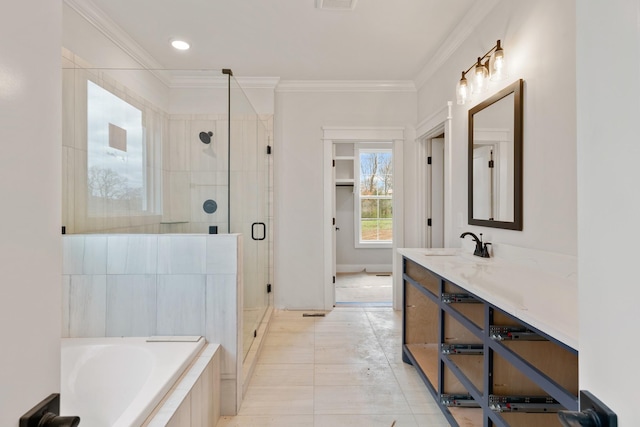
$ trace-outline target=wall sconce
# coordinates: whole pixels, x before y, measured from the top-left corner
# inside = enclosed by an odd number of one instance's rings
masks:
[[[457,99],[457,104],[462,105],[469,101],[472,95],[484,93],[488,85],[488,80],[495,81],[504,80],[507,76],[506,64],[503,50],[500,39],[496,44],[486,53],[482,57],[478,57],[476,62],[470,67],[466,71],[462,71],[461,78],[457,85],[456,91]],[[466,76],[473,68],[474,69],[472,81],[467,80]]]

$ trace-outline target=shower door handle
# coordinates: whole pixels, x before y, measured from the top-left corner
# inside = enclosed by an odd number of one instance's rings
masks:
[[[251,233],[253,241],[254,240],[265,240],[266,236],[266,224],[262,222],[256,222],[252,224]],[[255,230],[256,225],[262,226],[262,237],[256,237]]]

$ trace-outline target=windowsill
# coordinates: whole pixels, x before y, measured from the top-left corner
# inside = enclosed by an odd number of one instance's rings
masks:
[[[358,249],[392,249],[393,247],[393,242],[387,242],[381,243],[383,242],[377,243],[379,242],[373,243],[363,243],[359,242],[355,244],[355,248]]]

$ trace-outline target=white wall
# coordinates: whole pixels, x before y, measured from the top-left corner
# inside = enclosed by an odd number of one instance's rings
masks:
[[[449,101],[454,101],[452,143],[452,181],[453,211],[448,216],[448,246],[459,246],[462,231],[484,232],[486,240],[572,255],[577,253],[576,198],[575,64],[575,1],[539,1],[531,2],[503,0],[419,91],[418,104],[418,123],[439,110]],[[471,226],[467,225],[467,113],[480,99],[463,106],[455,105],[455,86],[462,70],[466,70],[475,60],[495,44],[501,38],[509,64],[509,79],[493,86],[483,99],[520,78],[524,79],[524,152],[523,191],[524,225],[522,232]]]
[[[405,146],[411,145],[416,111],[416,94],[411,92],[292,92],[276,91],[274,164],[275,206],[275,276],[274,288],[276,308],[301,309],[324,309],[323,254],[323,155],[322,126],[407,126]]]
[[[178,87],[170,89],[170,104],[168,112],[171,114],[226,114],[228,108],[227,101],[228,97],[227,88],[214,87],[208,88],[199,88]],[[261,114],[269,115],[273,114],[274,108],[274,88],[244,87],[242,78],[239,83],[243,86],[243,91],[257,113]],[[232,101],[244,97],[236,90],[232,95]],[[231,87],[237,87],[235,84]]]
[[[59,283],[61,271],[61,140],[61,73],[60,68],[61,0],[44,1],[26,0],[7,4],[0,16],[0,37],[6,42],[0,43],[0,143],[2,147],[0,158],[0,198],[2,205],[0,214],[0,322],[3,326],[3,344],[0,353],[0,426],[17,427],[19,417],[47,396],[60,391],[60,290]]]
[[[580,333],[580,388],[591,391],[617,413],[621,427],[638,425],[638,385],[640,377],[635,356],[640,352],[640,342],[637,338],[638,300],[638,258],[640,203],[637,186],[640,181],[638,123],[640,111],[640,31],[638,24],[640,5],[636,0],[610,0],[606,2],[577,2],[577,55],[578,227]]]

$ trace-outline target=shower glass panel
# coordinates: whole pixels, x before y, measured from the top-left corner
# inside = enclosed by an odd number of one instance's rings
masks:
[[[267,152],[272,126],[272,115],[259,116],[235,78],[218,70],[157,70],[126,68],[96,68],[69,52],[63,51],[63,148],[63,230],[68,234],[137,233],[241,233],[243,237],[242,273],[244,286],[243,349],[246,357],[269,303],[267,284],[271,283],[271,160]]]
[[[269,228],[270,164],[270,157],[267,150],[269,143],[268,130],[235,78],[231,76],[230,81],[230,200],[230,232],[243,234],[244,270],[244,287],[243,350],[246,357],[269,303],[267,287],[270,282],[269,263],[271,235]]]

